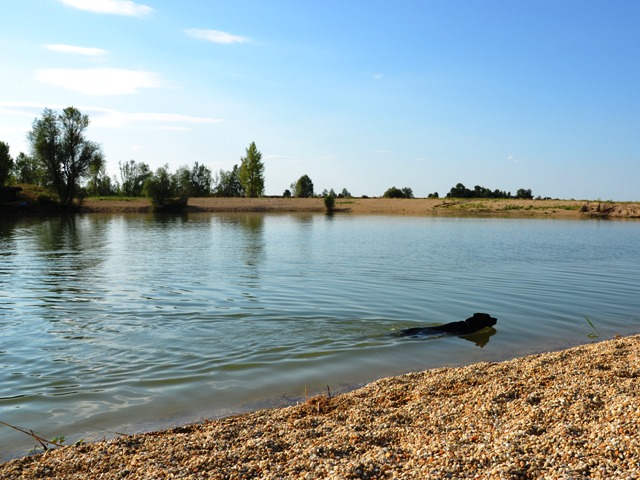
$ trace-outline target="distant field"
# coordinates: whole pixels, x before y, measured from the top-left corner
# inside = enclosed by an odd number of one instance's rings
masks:
[[[395,199],[373,198],[369,199],[355,198],[337,198],[334,211],[338,213],[408,215],[482,216],[521,217],[581,218],[595,217],[610,218],[640,218],[640,203],[632,203],[566,200],[471,199]],[[241,211],[264,212],[325,212],[323,198],[224,198],[189,198],[188,207],[190,211],[227,212]],[[146,212],[150,210],[150,202],[144,198],[128,198],[122,199],[115,198],[87,198],[81,209],[86,212]]]

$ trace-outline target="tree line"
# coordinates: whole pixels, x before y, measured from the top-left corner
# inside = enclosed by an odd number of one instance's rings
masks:
[[[60,113],[45,108],[41,117],[34,119],[31,130],[27,135],[30,151],[29,155],[22,152],[14,159],[9,155],[9,145],[0,141],[0,186],[12,184],[31,184],[47,188],[56,194],[63,205],[71,205],[75,199],[81,199],[87,196],[104,196],[149,197],[154,207],[184,207],[189,197],[219,196],[224,197],[259,197],[264,195],[264,166],[261,153],[252,141],[241,160],[229,170],[224,170],[214,173],[206,166],[196,162],[190,167],[185,165],[170,173],[167,165],[152,171],[148,164],[131,160],[119,164],[120,179],[109,177],[106,171],[106,161],[100,145],[86,138],[85,131],[90,122],[89,117],[73,107],[67,107]],[[467,188],[460,182],[446,194],[446,198],[502,198],[533,199],[532,189],[518,189],[514,197],[509,191],[493,190],[477,185],[472,189]],[[312,179],[306,173],[283,192],[283,197],[299,197],[306,198],[316,196]],[[382,198],[415,198],[412,189],[408,187],[399,188],[392,186],[383,193]],[[323,190],[320,196],[331,199],[352,196],[345,187],[338,195],[334,190]],[[439,193],[430,193],[428,198],[439,198]]]
[[[45,108],[41,117],[35,119],[27,136],[30,152],[29,156],[22,152],[14,159],[10,156],[8,143],[0,142],[0,186],[11,184],[30,184],[43,187],[55,193],[61,204],[69,206],[76,200],[88,196],[149,196],[154,207],[184,206],[189,197],[216,195],[257,197],[264,195],[264,165],[261,160],[261,154],[253,141],[246,150],[246,154],[230,172],[222,170],[215,176],[209,168],[196,162],[192,167],[184,166],[171,173],[166,165],[153,172],[147,163],[132,160],[119,164],[120,181],[106,173],[106,161],[100,145],[86,138],[85,132],[90,122],[89,117],[73,107],[67,107],[61,113]]]

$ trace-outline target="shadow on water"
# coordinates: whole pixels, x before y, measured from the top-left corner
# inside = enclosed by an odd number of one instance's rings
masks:
[[[459,336],[459,338],[472,342],[478,347],[482,348],[488,344],[490,337],[496,334],[497,332],[495,328],[491,327],[475,333],[469,335]]]

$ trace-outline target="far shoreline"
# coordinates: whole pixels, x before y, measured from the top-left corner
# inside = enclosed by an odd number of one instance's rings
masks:
[[[535,199],[431,198],[397,199],[379,198],[346,198],[336,198],[334,208],[329,212],[337,214],[429,216],[456,217],[590,219],[640,219],[640,202],[627,202],[548,199]],[[176,214],[205,212],[216,213],[246,212],[261,213],[328,213],[322,197],[305,198],[265,197],[254,198],[236,197],[195,197],[189,199],[185,209]],[[0,215],[39,215],[113,213],[136,213],[143,214],[154,213],[151,203],[148,198],[88,197],[78,204],[67,207],[50,202],[44,203],[24,201],[0,204]]]
[[[633,219],[640,218],[640,202],[613,202],[569,200],[480,199],[482,198],[460,199],[447,198],[437,199],[337,198],[332,212],[336,214],[432,216],[522,218],[599,219]],[[305,198],[262,197],[258,198],[229,197],[189,198],[185,213],[206,212],[222,213],[227,212],[286,213],[300,212],[319,213],[328,212],[321,197]],[[147,198],[125,199],[121,200],[116,197],[102,198],[87,198],[77,210],[80,213],[152,213],[151,204]]]

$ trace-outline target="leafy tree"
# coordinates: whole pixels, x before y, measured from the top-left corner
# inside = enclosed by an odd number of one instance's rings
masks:
[[[448,198],[497,198],[504,199],[513,198],[510,192],[503,191],[496,189],[492,191],[488,188],[477,185],[471,190],[465,187],[462,183],[458,183],[455,187],[454,186],[446,196]],[[531,195],[531,191],[529,190],[520,189],[519,192],[523,195]],[[521,197],[524,198],[533,198],[532,197]]]
[[[414,198],[414,195],[411,188],[407,187],[405,187],[401,189],[403,194],[403,198],[409,198],[407,199]]]
[[[467,198],[471,196],[472,192],[468,189],[462,183],[458,183],[455,187],[452,187],[450,191],[446,196],[450,198]]]
[[[132,159],[130,161],[123,164],[119,162],[121,181],[121,192],[124,196],[133,197],[137,197],[142,196],[145,182],[152,174],[152,173],[149,167],[146,163],[140,162],[139,163]]]
[[[333,210],[335,203],[335,195],[330,193],[328,195],[324,196],[324,203],[327,210],[327,211],[331,212]]]
[[[283,193],[283,197],[286,198],[290,198],[292,195],[290,190],[289,189],[285,189],[285,191]]]
[[[313,197],[314,193],[314,186],[312,181],[308,175],[302,175],[298,180],[295,185],[294,194],[296,197],[307,198]]]
[[[7,143],[0,141],[0,186],[1,186],[8,182],[12,172],[14,164],[12,159],[9,153],[9,146]]]
[[[17,183],[42,185],[45,175],[45,173],[41,165],[32,157],[20,152],[14,162],[14,176]]]
[[[411,188],[407,187],[400,189],[394,186],[387,189],[383,195],[383,198],[414,198],[413,193]]]
[[[167,165],[159,168],[145,180],[144,187],[144,192],[150,199],[154,210],[171,210],[184,208],[187,204],[188,197],[187,193],[179,187],[176,176],[170,174]]]
[[[205,197],[211,195],[213,181],[211,169],[205,166],[195,162],[190,172],[190,188],[191,190],[190,195],[196,197]]]
[[[533,199],[532,189],[524,189],[522,188],[517,190],[516,194],[516,198],[521,199]]]
[[[92,163],[89,168],[89,180],[86,188],[88,195],[95,196],[102,196],[115,195],[117,192],[117,187],[106,172],[106,163],[104,157],[101,155],[96,155]]]
[[[90,123],[88,115],[84,115],[74,107],[66,107],[61,115],[50,109],[45,109],[41,118],[34,120],[31,130],[28,135],[34,157],[43,165],[50,184],[58,195],[60,202],[66,205],[71,205],[78,189],[81,179],[87,176],[91,164],[95,156],[102,153],[99,145],[86,139],[83,133]]]
[[[229,171],[220,170],[218,183],[214,190],[214,195],[220,197],[240,197],[244,196],[244,189],[239,178],[239,169],[238,165],[234,165],[233,169]]]
[[[350,192],[345,188],[343,188],[343,189],[339,195],[337,196],[341,197],[346,198],[351,198],[352,196]]]
[[[242,158],[238,177],[243,188],[246,196],[251,197],[258,197],[263,195],[264,191],[264,165],[261,160],[262,155],[257,149],[254,141],[246,150],[246,156]]]
[[[205,197],[211,195],[212,175],[211,170],[206,167],[195,162],[193,167],[190,169],[186,166],[180,167],[176,173],[176,178],[180,189],[186,192],[189,197]]]
[[[429,193],[427,198],[432,199],[438,199],[439,197],[438,191],[433,193]]]

